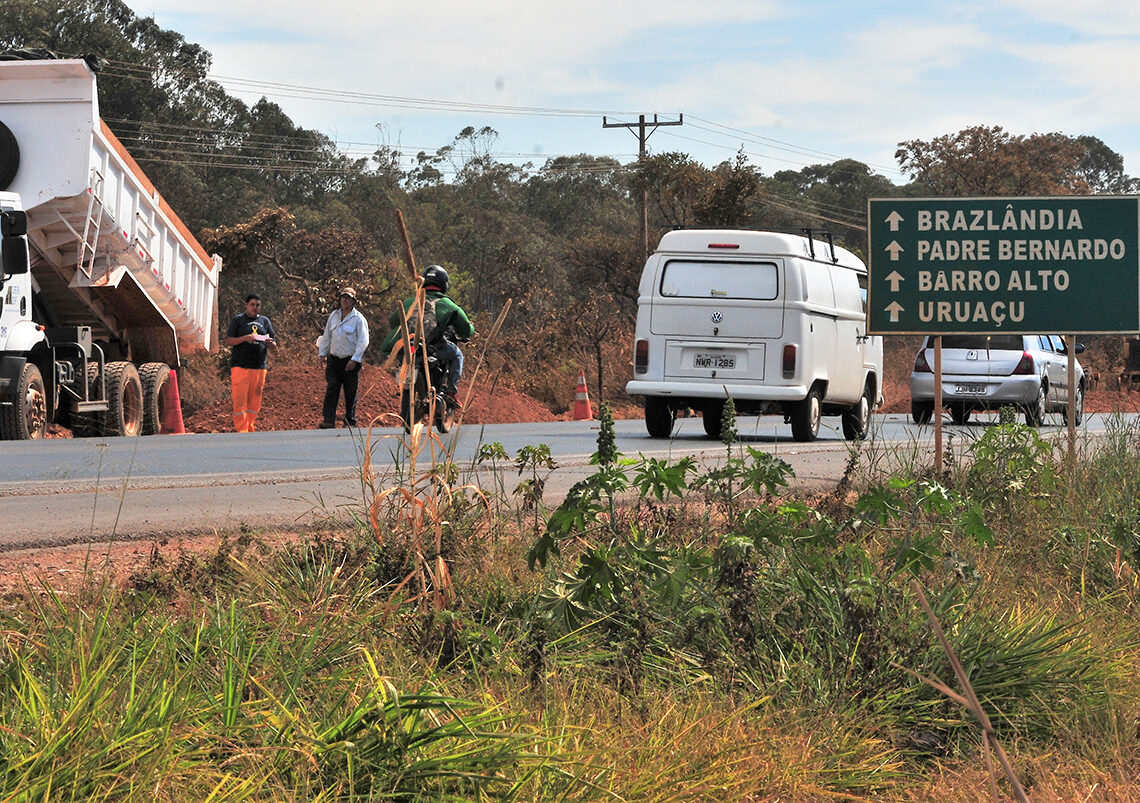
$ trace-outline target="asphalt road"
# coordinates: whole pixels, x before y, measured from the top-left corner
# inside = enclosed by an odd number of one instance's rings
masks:
[[[375,487],[387,487],[408,466],[399,430],[377,430],[369,437],[359,430],[336,430],[201,434],[139,438],[65,439],[31,442],[0,442],[0,550],[104,540],[201,534],[235,529],[243,524],[257,529],[303,527],[325,518],[347,518],[360,511],[371,496],[361,475],[366,455],[370,456]],[[485,465],[477,469],[472,462],[481,445],[499,441],[511,459],[523,446],[546,444],[559,467],[548,479],[546,503],[556,504],[574,482],[592,472],[587,459],[596,450],[597,421],[469,426],[441,438],[464,473],[462,481],[492,488],[500,481],[509,491],[519,480],[511,465],[497,481]],[[792,465],[799,487],[831,488],[845,470],[850,446],[837,430],[839,418],[827,418],[819,441],[796,443],[779,417],[740,418],[738,425],[742,443],[774,453]],[[676,459],[687,454],[711,462],[725,455],[723,444],[705,438],[700,419],[683,419],[671,439],[650,439],[641,420],[617,421],[618,448],[626,455]],[[877,416],[868,449],[888,471],[892,460],[929,459],[934,428],[914,426],[906,416]],[[965,427],[946,426],[944,431],[961,439],[978,435],[986,424],[974,423]],[[1101,417],[1091,415],[1082,429],[1093,432],[1104,427]],[[1056,425],[1044,427],[1042,432],[1065,433]],[[419,456],[421,466],[431,458],[427,451]]]

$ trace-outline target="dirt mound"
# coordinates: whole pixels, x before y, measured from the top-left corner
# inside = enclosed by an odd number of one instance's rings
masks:
[[[321,406],[326,385],[323,367],[312,365],[274,365],[269,368],[257,429],[262,431],[314,429],[321,420]],[[488,388],[481,380],[468,399],[468,385],[461,381],[458,398],[467,405],[463,420],[465,424],[540,422],[560,420],[543,405],[534,399],[501,387]],[[395,426],[395,418],[380,419],[383,414],[399,414],[399,394],[395,378],[375,366],[365,365],[360,381],[357,406],[357,419],[363,425],[374,422],[378,426]],[[227,399],[199,410],[183,419],[188,432],[233,432],[231,402]],[[343,415],[343,402],[339,411]]]

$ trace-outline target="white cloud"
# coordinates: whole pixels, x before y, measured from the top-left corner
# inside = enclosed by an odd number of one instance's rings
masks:
[[[590,0],[559,6],[514,0],[441,0],[432,4],[393,3],[208,0],[127,0],[138,14],[154,13],[160,26],[177,30],[215,54],[215,74],[338,90],[486,104],[670,113],[680,112],[826,152],[891,166],[897,141],[950,133],[970,125],[999,124],[1016,133],[1051,131],[1102,136],[1111,148],[1140,155],[1140,143],[1127,127],[1140,117],[1140,43],[1127,38],[1140,32],[1140,3],[1096,0],[1075,4],[1068,0],[937,0],[931,5],[875,4],[870,7],[829,0],[662,0],[649,11],[636,0]],[[456,117],[417,110],[303,100],[270,94],[298,122],[344,140],[373,140],[377,121],[389,126],[409,145],[433,150],[454,135]],[[631,136],[600,131],[600,120],[488,117],[468,112],[463,124],[491,124],[502,132],[504,151],[629,153],[637,147]],[[727,159],[740,143],[693,127],[662,129],[650,142],[656,150],[688,150],[707,163]],[[753,143],[747,149],[804,162],[825,160],[794,156]],[[767,170],[796,166],[773,161]]]
[[[1069,28],[1078,33],[1096,36],[1115,37],[1140,35],[1140,4],[1126,0],[1081,0],[1077,2],[1070,0],[1002,0],[1006,6],[1025,13],[1029,22],[1043,21]]]

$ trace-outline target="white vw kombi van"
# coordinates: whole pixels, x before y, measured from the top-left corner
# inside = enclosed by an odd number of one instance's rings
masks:
[[[634,355],[634,379],[626,385],[627,393],[644,396],[646,426],[651,437],[669,437],[679,409],[700,409],[707,436],[719,438],[724,402],[731,396],[738,414],[783,413],[797,441],[811,441],[818,437],[822,416],[839,416],[846,439],[862,439],[867,433],[871,412],[881,399],[883,351],[881,338],[867,336],[865,303],[867,280],[866,266],[852,253],[833,244],[829,236],[738,230],[677,230],[665,234],[644,268],[640,284]]]

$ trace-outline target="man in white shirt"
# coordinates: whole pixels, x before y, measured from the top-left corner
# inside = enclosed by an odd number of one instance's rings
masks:
[[[342,387],[345,402],[344,423],[351,428],[357,425],[355,413],[359,376],[365,350],[369,341],[368,326],[364,316],[354,307],[358,296],[353,288],[347,287],[340,292],[338,308],[330,314],[319,346],[319,359],[325,370],[327,386],[323,404],[322,417],[319,427],[323,429],[336,427],[336,412]]]

